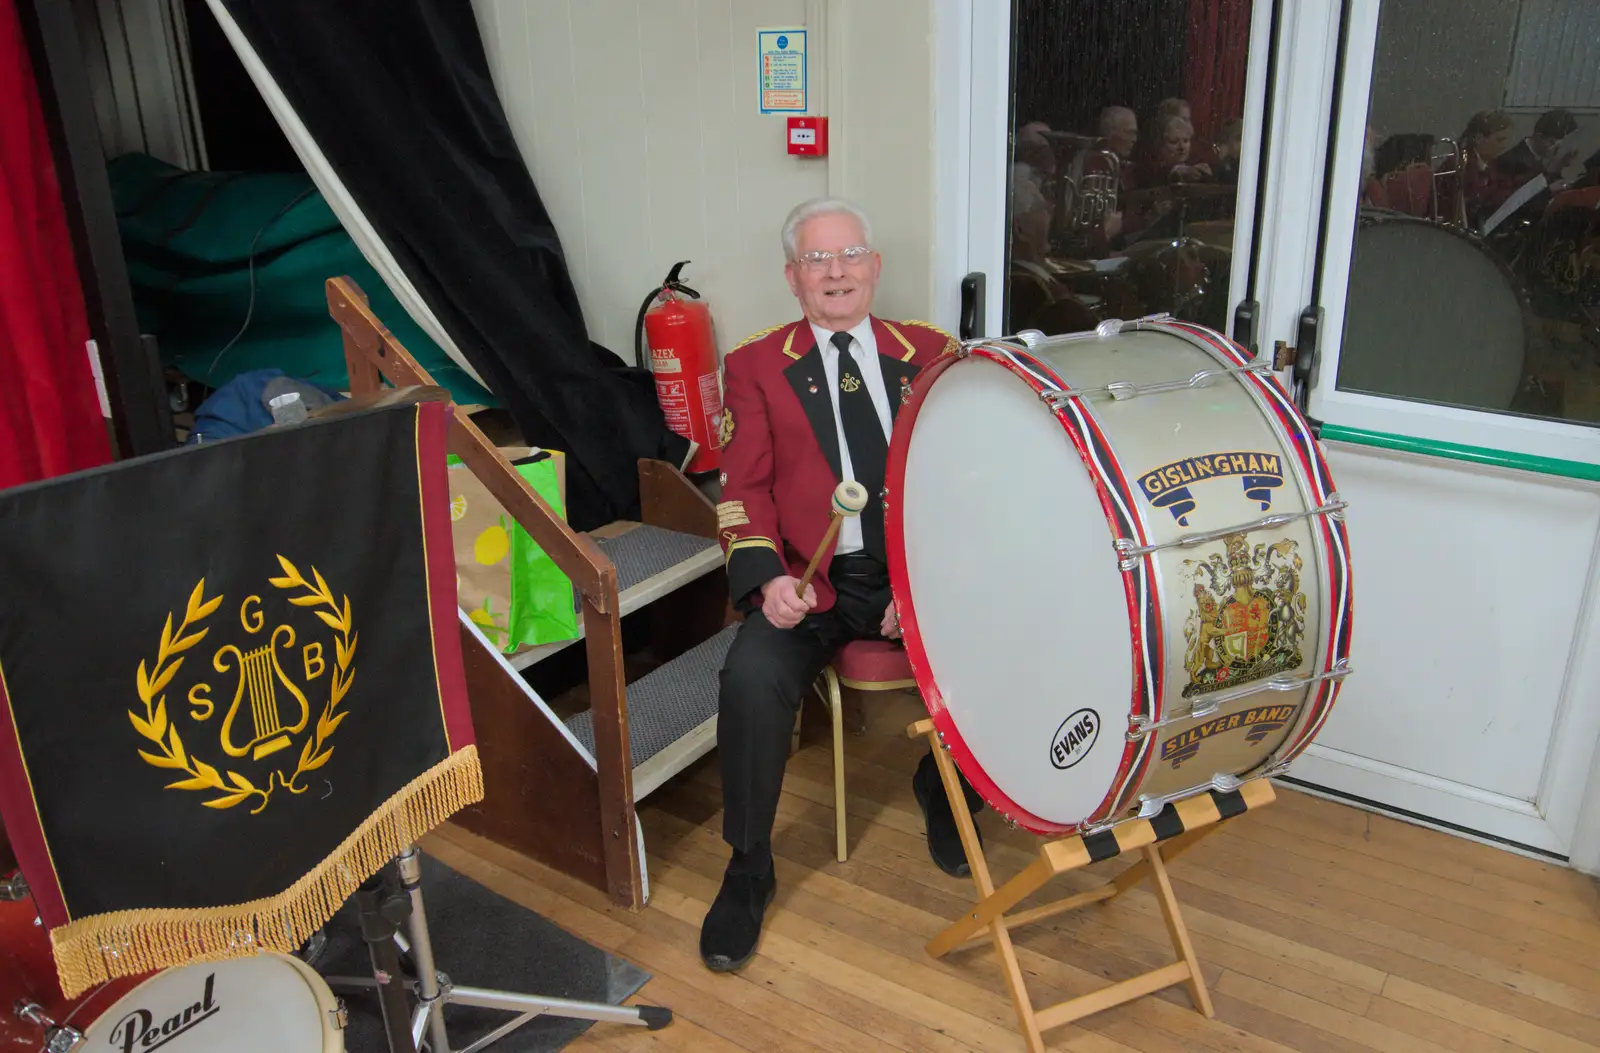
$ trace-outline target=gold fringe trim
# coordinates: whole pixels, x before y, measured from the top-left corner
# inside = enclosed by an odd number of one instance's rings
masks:
[[[458,750],[394,794],[313,870],[280,894],[243,904],[197,909],[160,908],[118,911],[76,920],[50,933],[62,991],[70,998],[109,980],[202,961],[222,961],[272,951],[288,954],[299,950],[341,907],[366,879],[450,816],[484,797],[482,770],[475,745]]]

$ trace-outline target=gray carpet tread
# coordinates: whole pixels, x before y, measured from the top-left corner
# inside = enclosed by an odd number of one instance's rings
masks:
[[[639,523],[616,535],[589,535],[617,569],[620,613],[626,615],[721,567],[723,563],[720,547],[716,540]],[[574,594],[574,602],[580,613],[577,638],[534,646],[510,656],[508,660],[514,668],[524,669],[583,639],[581,600]]]
[[[632,767],[637,768],[717,714],[718,675],[737,628],[731,626],[631,684],[626,688]],[[591,711],[585,711],[564,721],[573,734],[593,753],[594,740]]]
[[[646,525],[640,525],[614,537],[593,537],[603,553],[617,566],[619,591],[625,592],[646,581],[719,546],[717,540]]]

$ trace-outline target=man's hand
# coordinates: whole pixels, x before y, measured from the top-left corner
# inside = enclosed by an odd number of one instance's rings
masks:
[[[892,640],[901,638],[901,629],[895,604],[892,600],[888,605],[883,616],[879,632],[886,638]]]
[[[796,595],[797,578],[783,574],[770,580],[761,587],[763,598],[762,612],[769,622],[777,628],[788,629],[797,626],[807,613],[816,606],[817,601],[814,586],[807,583],[803,600]]]

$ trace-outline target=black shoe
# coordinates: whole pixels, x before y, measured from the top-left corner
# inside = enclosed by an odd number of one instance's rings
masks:
[[[931,753],[925,756],[913,778],[914,795],[924,815],[928,845],[931,858],[942,871],[953,877],[969,877],[970,868],[953,812]],[[967,793],[969,811],[976,812],[981,806],[981,799],[974,805],[972,793]],[[982,846],[982,832],[975,827],[978,841]]]
[[[775,873],[770,864],[764,873],[753,874],[730,871],[726,873],[720,890],[703,923],[700,942],[700,952],[706,967],[716,972],[731,972],[742,968],[756,952],[765,912],[775,893]]]

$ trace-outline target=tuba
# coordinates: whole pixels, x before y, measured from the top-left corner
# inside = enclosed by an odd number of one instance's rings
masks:
[[[1079,233],[1089,231],[1100,225],[1106,216],[1118,210],[1121,159],[1114,153],[1100,149],[1083,149],[1074,156],[1069,175],[1063,178],[1064,213],[1069,232]],[[1104,167],[1093,171],[1084,172],[1087,157],[1102,157]]]

